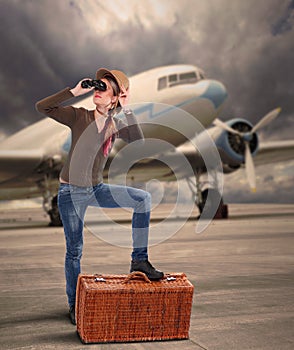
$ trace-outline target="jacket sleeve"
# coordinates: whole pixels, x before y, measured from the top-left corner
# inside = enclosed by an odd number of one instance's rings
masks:
[[[144,136],[141,128],[137,121],[137,120],[134,114],[133,113],[131,114],[125,115],[126,122],[120,119],[117,119],[118,137],[119,138],[123,139],[125,142],[130,143],[134,141],[140,140],[144,141]]]
[[[45,98],[37,102],[35,106],[37,111],[67,126],[71,126],[74,120],[76,115],[74,107],[70,106],[61,106],[62,103],[74,97],[74,95],[70,92],[70,88],[67,88],[60,91],[55,94]]]

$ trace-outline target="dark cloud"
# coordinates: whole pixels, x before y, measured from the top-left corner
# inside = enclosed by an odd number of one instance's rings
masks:
[[[72,86],[83,77],[92,76],[98,67],[103,66],[120,68],[131,74],[159,65],[175,63],[178,59],[180,47],[185,42],[176,30],[171,30],[167,27],[155,25],[152,30],[148,30],[141,24],[139,18],[134,24],[122,23],[120,29],[101,34],[93,29],[93,23],[89,22],[78,5],[78,1],[31,1],[17,0],[19,1],[5,1],[0,2],[0,21],[2,29],[0,36],[3,54],[0,59],[1,73],[1,82],[0,113],[2,130],[9,134],[33,122],[40,118],[34,110],[34,103],[39,99],[66,86]],[[98,25],[104,14],[110,11],[101,9],[96,18]],[[116,17],[112,17],[114,21],[119,21]]]
[[[183,63],[197,64],[206,70],[208,76],[224,81],[229,93],[229,99],[222,115],[224,120],[234,116],[249,118],[254,124],[273,107],[280,106],[284,109],[281,118],[268,133],[279,128],[286,132],[293,123],[293,79],[294,43],[292,30],[280,31],[278,36],[272,36],[271,27],[282,20],[290,23],[293,1],[268,0],[267,2],[212,0],[205,2],[190,0],[185,0],[181,7],[172,1],[165,4],[173,24],[164,21],[152,20],[152,12],[145,11],[145,18],[140,15],[140,6],[144,8],[144,2],[133,6],[133,20],[126,22],[117,16],[118,5],[107,5],[100,1],[96,3],[97,15],[90,20],[87,11],[87,6],[82,7],[80,1],[34,0],[1,0],[0,5],[0,37],[3,53],[0,58],[1,74],[1,107],[0,112],[2,129],[8,134],[40,118],[34,110],[34,102],[40,98],[66,86],[75,84],[81,77],[93,75],[98,66],[118,67],[131,74],[160,65]],[[106,19],[110,23],[108,31],[99,31],[99,25]],[[152,25],[147,27],[144,23],[146,17]],[[89,2],[89,11],[93,11],[93,2]],[[174,9],[172,17],[168,10],[169,6]]]
[[[285,12],[282,15],[276,22],[272,24],[271,29],[272,34],[275,35],[279,35],[283,34],[288,31],[292,30],[293,26],[293,22],[294,18],[293,14],[294,6],[294,0],[292,0],[286,8]]]

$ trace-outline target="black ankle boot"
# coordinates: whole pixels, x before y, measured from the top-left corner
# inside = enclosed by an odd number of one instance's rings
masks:
[[[75,314],[75,306],[71,306],[69,312],[69,316],[72,324],[75,325],[76,325]]]
[[[139,271],[145,273],[146,275],[149,279],[154,281],[162,279],[164,277],[164,273],[160,271],[155,269],[148,260],[144,261],[132,261],[131,264],[130,272]]]

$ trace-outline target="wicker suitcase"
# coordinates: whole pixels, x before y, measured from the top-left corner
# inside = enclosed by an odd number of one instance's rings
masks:
[[[189,331],[193,292],[194,288],[183,273],[168,274],[160,281],[151,282],[144,273],[134,272],[128,275],[79,275],[77,290],[76,312],[77,330],[82,342],[87,343],[115,342],[143,341],[177,339],[188,339]]]

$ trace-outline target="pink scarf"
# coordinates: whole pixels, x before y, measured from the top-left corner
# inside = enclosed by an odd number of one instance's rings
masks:
[[[103,144],[103,153],[104,157],[107,157],[109,154],[111,148],[112,142],[112,136],[110,136]]]
[[[113,121],[112,117],[108,117],[108,118],[105,124],[106,124],[104,128],[104,142],[102,147],[103,149],[103,153],[104,157],[107,157],[108,156],[111,149],[112,143],[114,142],[117,132],[114,121]]]

